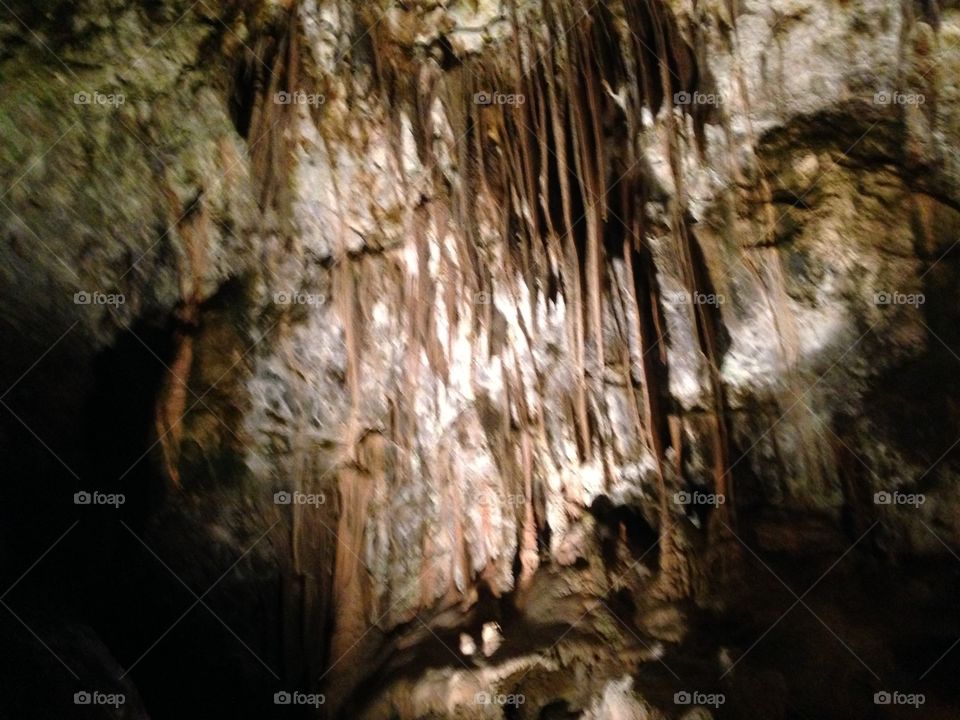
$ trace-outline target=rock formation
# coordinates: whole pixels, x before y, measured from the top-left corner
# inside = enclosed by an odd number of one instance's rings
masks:
[[[960,551],[960,309],[960,4],[935,0],[587,0],[229,0],[38,2],[0,1],[0,443],[6,459],[0,556],[1,717],[473,719],[957,718]]]

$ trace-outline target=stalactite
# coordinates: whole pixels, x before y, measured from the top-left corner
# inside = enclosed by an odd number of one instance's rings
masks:
[[[726,534],[724,528],[733,524],[735,499],[728,470],[729,464],[724,389],[720,374],[720,353],[717,341],[717,318],[711,315],[711,310],[701,303],[693,303],[693,312],[697,338],[706,363],[710,386],[710,400],[712,404],[711,433],[715,492],[725,497],[727,501],[716,509],[710,535],[717,537]],[[679,118],[672,112],[666,117],[669,125],[666,139],[668,156],[676,188],[676,196],[671,205],[672,216],[671,229],[679,256],[685,289],[690,298],[707,290],[703,285],[706,275],[705,269],[695,256],[692,234],[687,225],[683,161],[681,156]],[[690,56],[682,51],[685,46],[672,23],[651,0],[647,0],[647,6],[654,21],[652,25],[658,53],[660,80],[669,107],[672,111],[674,88],[681,89],[696,78]],[[678,80],[675,84],[671,76]]]
[[[574,234],[574,224],[571,216],[568,221],[564,235],[566,244],[565,251],[565,268],[564,273],[565,297],[569,304],[568,310],[570,342],[577,372],[577,384],[575,390],[575,413],[580,434],[582,458],[590,462],[593,453],[592,436],[588,415],[585,344],[583,291],[581,283],[581,264]],[[567,169],[564,165],[560,171],[562,182],[567,183]],[[571,192],[567,186],[567,193]]]
[[[559,247],[557,268],[568,305],[568,335],[579,378],[572,402],[583,460],[589,461],[600,438],[590,420],[591,404],[603,402],[601,387],[605,363],[604,308],[606,259],[603,239],[610,225],[608,193],[611,172],[606,162],[605,108],[612,102],[603,89],[617,86],[623,77],[634,77],[641,83],[629,96],[655,110],[665,98],[670,104],[674,91],[692,89],[698,80],[695,59],[670,15],[658,2],[626,3],[626,18],[636,39],[633,55],[615,66],[608,66],[604,57],[612,33],[602,9],[585,13],[564,2],[543,2],[549,45],[538,61],[524,61],[516,5],[512,6],[515,37],[514,62],[522,70],[516,90],[528,94],[536,85],[530,76],[542,78],[542,94],[524,107],[482,109],[483,125],[495,123],[505,177],[502,198],[524,230],[518,253],[523,276],[528,285],[547,282],[542,268],[537,272],[530,266],[545,233],[547,248]],[[646,440],[659,464],[666,448],[667,420],[657,396],[666,383],[665,349],[650,357],[665,340],[660,326],[655,274],[651,259],[646,261],[640,278],[634,272],[642,226],[631,219],[633,237],[623,249],[632,288],[648,287],[643,293],[633,290],[637,313],[646,317],[647,330],[633,329],[640,341],[645,417],[637,420],[645,427]],[[715,320],[698,309],[694,320],[710,376],[714,410],[714,479],[720,491],[726,491],[727,444]],[[674,118],[668,136],[670,158],[679,193],[674,205],[674,229],[690,294],[700,291],[702,268],[695,267],[689,246],[691,239],[683,218],[684,199],[679,146],[680,131]],[[665,538],[671,534],[664,472],[660,464],[661,517]],[[640,215],[641,209],[623,201],[621,211],[629,217]],[[559,193],[561,214],[557,219],[547,199]],[[556,172],[552,178],[546,153],[556,159]],[[586,380],[595,366],[597,390]],[[588,362],[586,343],[592,336],[594,351]],[[674,453],[680,457],[679,437],[674,433]],[[699,141],[703,118],[696,116],[695,121]],[[583,209],[583,219],[575,218],[575,206]],[[531,40],[528,54],[533,57],[535,44]],[[539,221],[538,204],[543,212],[543,226]],[[509,235],[504,238],[508,244],[516,241]]]
[[[692,118],[698,143],[702,142],[703,110],[687,107],[678,118],[672,107],[673,92],[696,89],[701,79],[697,59],[667,6],[658,0],[624,1],[621,18],[605,3],[586,11],[569,0],[542,0],[536,31],[515,1],[507,7],[513,36],[503,57],[466,60],[467,66],[440,69],[434,56],[406,56],[381,28],[369,28],[377,82],[390,109],[391,142],[398,171],[402,170],[401,112],[412,112],[417,153],[433,183],[449,181],[437,171],[432,125],[435,100],[443,104],[454,140],[448,151],[457,173],[442,197],[411,211],[406,228],[410,266],[402,269],[402,364],[390,406],[389,434],[406,455],[392,470],[394,483],[410,482],[417,453],[425,483],[452,483],[459,471],[450,457],[425,457],[416,444],[421,423],[418,402],[424,370],[449,385],[454,330],[439,338],[440,313],[452,329],[465,310],[473,318],[472,340],[501,358],[500,428],[486,428],[498,469],[507,483],[518,482],[525,501],[517,527],[521,585],[528,583],[536,566],[541,518],[536,505],[537,477],[556,449],[544,422],[544,406],[528,407],[526,387],[532,369],[534,395],[548,392],[532,349],[539,331],[540,303],[549,303],[553,293],[563,296],[567,352],[573,377],[568,404],[581,463],[600,461],[607,482],[611,477],[604,388],[609,347],[613,366],[622,362],[637,436],[655,459],[664,583],[686,591],[692,584],[667,482],[683,478],[682,420],[669,408],[666,336],[654,258],[645,245],[647,178],[633,167],[643,158],[637,143],[644,109],[668,108],[668,156],[676,187],[671,224],[685,286],[692,295],[710,282],[686,222],[681,123]],[[697,307],[691,319],[709,375],[716,491],[731,495],[724,396],[718,368],[723,354],[720,319]],[[355,285],[364,283],[368,272],[346,257],[336,271],[348,360],[348,385],[354,397],[360,390],[358,339],[366,312],[354,306]],[[518,310],[508,323],[520,332],[506,348],[494,341],[494,326],[505,299]],[[614,262],[622,263],[626,295],[621,299],[623,322],[603,327],[619,285],[610,273]],[[510,91],[525,102],[478,104],[473,95],[487,90]],[[433,601],[426,586],[438,579],[425,560],[422,603]],[[461,550],[463,528],[454,523],[455,554]],[[430,558],[435,540],[424,536],[422,551]],[[449,201],[450,219],[439,216],[437,206]],[[620,43],[621,21],[634,39]],[[502,245],[490,244],[487,232],[500,234]],[[444,243],[448,222],[454,230],[452,244]],[[626,134],[625,160],[616,144]],[[402,186],[411,180],[401,171]]]
[[[341,658],[363,634],[369,621],[367,615],[370,604],[370,589],[363,558],[365,554],[364,540],[372,491],[386,467],[384,437],[378,433],[367,433],[354,447],[354,461],[341,468],[337,475],[338,523],[336,533],[338,540],[334,560],[333,593],[336,618],[333,637],[331,641],[331,655]]]
[[[200,308],[203,297],[202,283],[208,263],[207,256],[209,244],[209,219],[203,204],[202,189],[184,213],[168,178],[164,178],[171,227],[175,227],[183,240],[186,256],[179,259],[180,298],[174,333],[174,355],[160,391],[155,412],[155,427],[166,473],[173,488],[182,486],[179,470],[180,449],[183,433],[183,423],[187,411],[190,376],[194,361],[194,334],[200,319]]]
[[[249,121],[249,138],[255,139],[250,145],[252,173],[260,181],[259,198],[261,208],[268,210],[279,202],[281,210],[286,201],[284,194],[291,172],[294,134],[291,130],[297,114],[298,105],[277,101],[282,93],[289,94],[303,92],[300,86],[304,76],[301,69],[300,46],[301,35],[299,5],[295,2],[287,9],[279,22],[286,24],[282,30],[274,34],[264,33],[249,52],[253,57],[246,60],[257,77],[255,88],[262,90],[254,102]],[[269,77],[264,78],[264,71]]]

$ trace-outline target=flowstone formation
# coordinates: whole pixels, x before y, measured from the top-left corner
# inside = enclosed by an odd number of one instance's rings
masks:
[[[638,718],[948,718],[958,713],[955,602],[960,575],[957,470],[960,423],[957,246],[960,242],[960,8],[941,2],[562,0],[92,2],[11,3],[0,11],[0,278],[0,442],[6,450],[0,631],[10,639],[5,678],[40,677],[0,700],[9,717]]]

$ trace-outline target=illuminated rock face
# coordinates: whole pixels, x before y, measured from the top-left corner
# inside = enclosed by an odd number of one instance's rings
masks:
[[[960,239],[959,11],[929,3],[603,1],[592,7],[565,0],[341,3],[308,1],[211,4],[93,3],[82,9],[12,5],[2,23],[0,172],[3,228],[0,330],[10,351],[0,362],[6,408],[0,439],[24,451],[10,458],[10,583],[53,542],[33,519],[69,528],[77,507],[51,509],[21,493],[41,476],[65,506],[76,490],[123,492],[130,502],[74,542],[92,577],[75,601],[86,641],[68,653],[128,669],[166,627],[163,619],[138,624],[129,609],[176,620],[185,590],[131,534],[135,534],[199,595],[231,568],[208,598],[215,618],[189,619],[126,677],[152,717],[184,716],[186,707],[231,717],[273,717],[273,692],[323,693],[315,713],[332,717],[754,717],[852,717],[874,706],[872,694],[835,708],[815,691],[791,706],[831,639],[792,619],[753,655],[752,643],[774,620],[785,585],[799,593],[851,548],[854,585],[877,558],[906,567],[960,545],[954,467],[958,412],[955,245]],[[888,674],[910,675],[924,659],[895,657],[868,639],[881,619],[857,623],[827,600],[813,613],[851,652],[829,665],[845,683],[894,692]],[[204,683],[203,674],[227,667],[246,681]],[[941,631],[914,627],[934,651]],[[191,639],[201,646],[195,659],[181,660]]]

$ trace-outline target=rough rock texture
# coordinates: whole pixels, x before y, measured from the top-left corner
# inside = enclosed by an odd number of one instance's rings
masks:
[[[73,693],[120,663],[151,717],[274,717],[274,691],[324,693],[318,716],[381,718],[514,718],[889,717],[874,692],[926,692],[926,717],[951,717],[959,707],[946,682],[957,661],[935,662],[960,630],[948,613],[958,577],[957,422],[960,413],[957,256],[960,225],[960,8],[939,2],[520,0],[156,3],[12,3],[0,13],[0,237],[1,441],[9,450],[2,576],[7,588],[72,524],[59,548],[10,594],[10,612],[29,606],[38,619],[76,613],[53,634],[69,638],[89,623],[115,658],[54,683]],[[489,657],[462,653],[459,638],[496,621],[504,641]],[[125,493],[120,512],[72,505],[76,490]],[[27,600],[68,579],[76,596]],[[22,693],[10,700],[12,716],[27,717]]]

